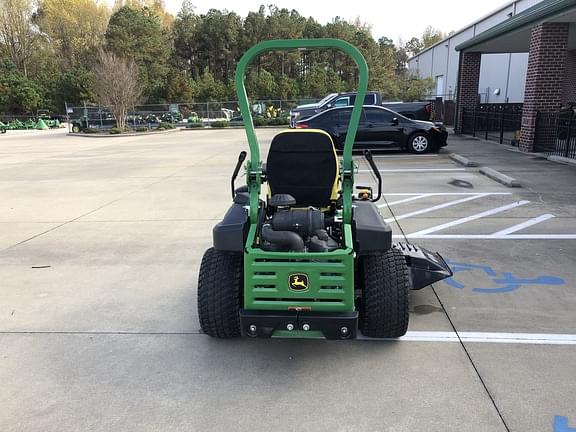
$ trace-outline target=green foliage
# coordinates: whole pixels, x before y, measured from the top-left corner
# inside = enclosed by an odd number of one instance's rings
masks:
[[[173,71],[168,78],[166,93],[166,98],[168,101],[183,102],[187,102],[192,100],[193,96],[193,87],[189,79],[187,79],[185,75],[177,71]]]
[[[55,79],[46,81],[47,92],[46,97],[52,110],[56,112],[63,112],[66,103],[71,106],[80,106],[91,101],[95,100],[93,85],[93,76],[87,70],[82,67],[75,67],[77,68],[67,69],[58,74]]]
[[[402,94],[402,100],[407,101],[413,101],[420,100],[424,99],[427,94],[434,88],[435,82],[433,78],[421,79],[414,77],[408,78],[407,84]]]
[[[429,25],[425,30],[422,36],[419,38],[414,37],[407,42],[405,46],[407,51],[412,55],[415,55],[419,53],[423,50],[434,45],[444,39],[445,35],[441,31],[436,29]]]
[[[215,80],[213,74],[210,72],[208,67],[206,67],[202,75],[198,80],[194,82],[193,87],[194,94],[196,95],[196,100],[207,101],[221,101],[226,99],[227,91],[227,87],[223,82]]]
[[[267,125],[267,121],[264,117],[258,116],[254,117],[253,118],[253,123],[255,127],[260,127],[265,126]]]
[[[122,133],[126,132],[125,129],[114,127],[110,129],[109,130],[109,134],[114,135],[118,134],[122,134]]]
[[[290,124],[289,123],[289,118],[287,117],[275,117],[277,118],[272,118],[267,120],[267,124],[271,126],[286,125]]]
[[[166,122],[162,122],[158,125],[157,129],[160,130],[166,130],[175,129],[175,127],[172,123]]]
[[[44,97],[42,88],[37,84],[22,74],[10,60],[6,60],[0,63],[0,111],[15,113],[33,112],[44,104]]]
[[[259,73],[252,73],[248,75],[245,85],[248,94],[253,95],[258,95],[259,98],[264,99],[274,99],[278,98],[278,86],[272,74],[265,69],[261,69]]]
[[[135,132],[148,132],[149,130],[148,128],[143,126],[138,126],[140,127],[136,127]]]
[[[246,50],[262,40],[331,37],[343,39],[358,47],[367,60],[370,72],[369,90],[380,91],[386,100],[423,98],[430,87],[430,81],[409,78],[406,66],[408,57],[441,40],[445,35],[430,26],[420,35],[399,46],[386,37],[375,40],[369,27],[357,20],[352,22],[337,17],[325,25],[287,8],[264,6],[241,17],[234,12],[212,9],[202,14],[195,13],[191,0],[185,0],[176,18],[167,14],[159,0],[128,0],[113,13],[106,3],[95,0],[0,0],[0,35],[0,111],[11,113],[32,113],[38,108],[48,108],[58,113],[64,113],[64,104],[77,106],[98,102],[95,89],[106,76],[94,76],[99,63],[96,53],[100,48],[137,63],[137,82],[143,85],[143,103],[236,101],[234,77],[237,62]],[[333,50],[294,51],[264,53],[255,60],[245,80],[250,100],[283,100],[318,99],[331,92],[356,90],[358,76],[354,62],[344,54]],[[2,61],[11,58],[10,66]]]
[[[169,70],[168,65],[168,59],[170,55],[170,41],[168,31],[162,27],[161,19],[151,10],[145,7],[141,9],[134,9],[128,6],[124,6],[114,13],[110,19],[105,35],[106,45],[108,49],[120,56],[131,56],[140,68],[140,80],[144,83],[145,93],[150,102],[158,102],[163,100],[165,88],[164,82]]]
[[[188,123],[186,127],[189,128],[203,128],[204,126],[202,122],[190,122],[192,123]]]
[[[81,131],[84,133],[89,134],[97,134],[101,132],[99,129],[95,128],[85,128]]]
[[[229,126],[229,122],[228,121],[220,120],[219,121],[215,121],[211,123],[211,127],[214,128],[225,128]]]

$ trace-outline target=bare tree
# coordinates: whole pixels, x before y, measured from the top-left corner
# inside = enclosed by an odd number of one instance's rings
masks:
[[[141,99],[143,89],[138,77],[139,71],[138,67],[132,59],[120,57],[110,52],[101,50],[98,55],[99,61],[94,69],[94,87],[97,97],[99,105],[110,107],[112,113],[115,117],[119,128],[124,128],[126,125],[126,117],[130,108],[139,103]]]
[[[37,30],[33,25],[32,20],[35,4],[33,0],[0,0],[0,56],[2,49],[23,74],[27,75],[27,68],[36,47],[39,37]]]

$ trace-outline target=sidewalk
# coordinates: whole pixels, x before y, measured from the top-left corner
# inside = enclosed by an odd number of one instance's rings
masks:
[[[444,151],[461,155],[477,163],[482,167],[489,167],[518,180],[523,188],[536,192],[574,193],[576,184],[576,168],[566,165],[549,161],[543,155],[521,152],[515,147],[510,146],[467,136],[458,136],[451,133],[448,139],[448,145]]]

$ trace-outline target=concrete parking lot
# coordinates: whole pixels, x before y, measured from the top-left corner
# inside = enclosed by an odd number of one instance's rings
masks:
[[[102,139],[66,136],[65,130],[0,136],[0,431],[297,431],[539,431],[576,432],[576,169],[501,150],[493,162],[526,179],[524,189],[509,189],[479,174],[477,168],[463,168],[448,159],[448,152],[419,156],[397,153],[382,153],[376,158],[383,177],[387,202],[378,203],[397,236],[442,253],[456,272],[453,278],[412,294],[409,335],[398,341],[361,340],[340,342],[316,340],[214,340],[200,333],[196,308],[197,271],[203,251],[211,245],[211,229],[230,204],[229,178],[240,151],[247,148],[243,130],[195,130],[164,135]],[[367,164],[358,157],[358,184],[373,181]],[[268,129],[258,131],[264,150],[276,131]],[[447,150],[471,146],[453,139]],[[472,150],[480,154],[483,143],[476,141]]]

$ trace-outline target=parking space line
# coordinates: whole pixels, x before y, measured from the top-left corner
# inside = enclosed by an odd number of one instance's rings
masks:
[[[537,224],[555,217],[554,215],[550,214],[545,214],[540,216],[521,223],[508,228],[497,232],[492,235],[495,236],[502,236],[510,234],[521,230]]]
[[[391,173],[406,173],[429,172],[444,172],[461,171],[465,171],[465,168],[402,168],[398,169],[379,169],[379,172],[384,173],[390,172]],[[357,173],[372,173],[372,170],[358,170]]]
[[[429,193],[384,193],[385,196],[418,196],[422,195],[431,196],[469,196],[482,194],[483,195],[512,195],[512,192],[481,192],[483,193],[475,192],[433,192]]]
[[[418,159],[434,157],[438,157],[438,154],[429,154],[425,155],[373,155],[373,158],[388,159],[412,159],[416,158]],[[358,156],[358,158],[362,158],[363,160],[363,156]]]
[[[486,217],[509,210],[526,204],[530,203],[530,201],[523,200],[514,203],[492,209],[463,218],[453,221],[442,224],[407,235],[408,238],[413,238],[427,236],[427,235],[444,229],[463,224],[468,222]]]
[[[382,208],[387,206],[388,205],[390,206],[414,201],[422,199],[431,196],[427,194],[424,194],[415,196],[395,201],[392,201],[386,204],[381,204],[377,205],[378,208]]]
[[[448,342],[495,343],[518,344],[557,345],[576,345],[576,334],[549,334],[527,333],[510,333],[488,332],[465,332],[437,331],[408,331],[406,335],[396,339],[383,339],[388,341],[392,341],[396,340],[410,342]],[[364,340],[382,340],[382,339],[366,338],[359,335],[357,339]]]
[[[430,239],[459,240],[463,239],[476,240],[571,240],[576,239],[576,234],[522,234],[500,235],[496,236],[492,234],[467,234],[425,235],[416,235],[417,233],[413,234],[409,234],[405,237],[412,239]],[[393,235],[393,239],[404,239],[404,235]]]
[[[488,194],[481,193],[477,194],[456,200],[434,206],[415,211],[398,216],[394,218],[390,218],[384,219],[387,223],[427,213],[437,210],[449,207],[456,205],[488,196]]]

